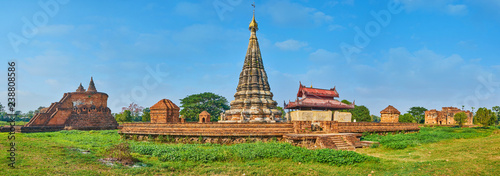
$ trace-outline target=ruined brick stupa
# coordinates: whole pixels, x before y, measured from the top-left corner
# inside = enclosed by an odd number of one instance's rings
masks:
[[[47,108],[42,109],[39,113],[35,114],[34,117],[23,127],[52,127],[68,129],[91,130],[116,129],[118,124],[111,114],[111,110],[107,106],[108,95],[106,93],[98,92],[96,89],[92,77],[87,90],[85,90],[81,84],[79,86],[75,92],[64,93],[63,98],[58,102],[54,102]]]
[[[272,99],[273,95],[271,92],[261,55],[260,49],[256,35],[256,31],[258,30],[258,25],[255,19],[255,13],[249,27],[251,34],[247,51],[243,67],[239,77],[239,82],[234,97],[236,98],[230,104],[231,108],[222,115],[220,122],[237,122],[241,123],[248,122],[275,122],[280,119],[282,114],[277,108],[276,110],[277,102]]]

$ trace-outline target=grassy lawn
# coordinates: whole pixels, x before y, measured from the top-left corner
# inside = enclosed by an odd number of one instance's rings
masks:
[[[326,150],[310,151],[278,143],[260,143],[225,146],[201,144],[161,144],[153,142],[144,142],[128,141],[132,151],[131,155],[140,161],[142,167],[133,167],[118,165],[110,166],[100,163],[98,159],[108,157],[108,149],[123,142],[115,130],[105,131],[68,131],[41,133],[16,134],[16,140],[18,147],[16,168],[12,169],[7,166],[8,161],[6,157],[7,153],[2,152],[0,160],[0,175],[156,175],[306,175],[460,175],[500,175],[500,130],[486,129],[475,129],[471,130],[461,129],[423,128],[421,135],[426,135],[432,133],[439,133],[439,140],[430,141],[426,140],[419,141],[427,137],[420,137],[416,134],[404,134],[409,138],[418,142],[406,143],[408,147],[401,149],[391,148],[388,139],[405,139],[396,135],[384,137],[373,135],[366,137],[380,140],[382,145],[376,148],[368,148],[358,149],[354,152],[338,152]],[[7,133],[0,133],[0,150],[7,151]],[[348,158],[337,161],[354,161],[345,163],[331,162],[336,158]],[[457,133],[466,137],[456,137]],[[330,157],[326,155],[335,155],[339,157]],[[88,150],[89,154],[81,153]],[[366,158],[360,162],[359,158]]]
[[[0,126],[10,126],[10,123],[6,121],[0,121]],[[29,122],[20,121],[16,121],[15,124],[16,125],[24,125]]]

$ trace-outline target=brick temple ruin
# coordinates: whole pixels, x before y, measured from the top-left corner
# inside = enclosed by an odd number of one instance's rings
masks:
[[[473,116],[472,112],[468,111],[469,110],[465,111],[459,109],[455,107],[442,107],[442,111],[438,111],[434,109],[427,111],[425,111],[425,124],[428,125],[456,125],[456,123],[454,119],[454,115],[457,113],[463,112],[467,115],[467,119],[464,125],[473,125]]]
[[[126,139],[142,140],[152,138],[167,137],[177,142],[215,143],[226,144],[241,143],[255,141],[264,141],[275,140],[287,142],[295,145],[310,148],[325,148],[349,150],[353,149],[371,144],[365,141],[360,141],[363,132],[386,133],[392,133],[400,131],[415,132],[420,130],[417,123],[391,123],[351,122],[351,113],[338,111],[354,108],[354,104],[348,105],[333,99],[338,97],[338,93],[335,88],[329,90],[325,89],[310,88],[300,85],[297,100],[285,106],[290,109],[296,109],[296,117],[290,118],[287,122],[281,119],[282,113],[276,109],[277,103],[272,99],[273,95],[271,92],[266,73],[264,69],[256,35],[258,26],[254,16],[249,26],[251,32],[249,45],[235,94],[235,100],[230,103],[231,109],[221,114],[220,122],[209,122],[209,113],[199,114],[201,120],[197,122],[189,122],[179,121],[178,106],[169,101],[159,101],[158,109],[151,107],[152,123],[126,123],[121,126],[119,132]],[[313,117],[316,113],[317,117]],[[304,117],[310,115],[312,117]]]
[[[117,129],[118,124],[111,114],[111,110],[107,106],[108,94],[100,92],[96,90],[92,77],[86,91],[81,84],[79,86],[75,92],[64,93],[64,94],[61,100],[53,103],[47,108],[42,109],[39,113],[35,114],[31,120],[21,128],[21,132],[55,131],[66,129],[67,130],[73,129],[84,130],[94,130]]]

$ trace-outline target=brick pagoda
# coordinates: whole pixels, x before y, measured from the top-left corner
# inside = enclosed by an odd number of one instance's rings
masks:
[[[399,111],[394,107],[391,105],[389,105],[389,106],[380,112],[381,116],[381,123],[398,123],[399,121],[399,119],[400,111]]]
[[[270,89],[261,54],[256,34],[257,29],[258,31],[258,25],[255,19],[255,14],[249,26],[251,33],[249,43],[242,70],[239,77],[239,82],[234,96],[235,100],[230,103],[231,108],[221,117],[221,122],[237,122],[241,123],[248,122],[273,122],[282,116],[281,112],[276,108],[277,102],[272,99],[273,95]]]
[[[179,115],[180,108],[176,105],[170,100],[168,99],[162,99],[154,105],[150,107],[151,123],[177,123],[181,122],[181,118],[180,120]]]
[[[111,114],[111,110],[107,106],[108,94],[100,92],[96,90],[92,77],[87,90],[85,90],[81,84],[79,86],[75,92],[64,93],[63,98],[58,102],[53,103],[47,108],[42,109],[40,113],[35,114],[33,118],[24,127],[46,127],[70,129],[95,130],[104,129],[117,129],[118,124]]]

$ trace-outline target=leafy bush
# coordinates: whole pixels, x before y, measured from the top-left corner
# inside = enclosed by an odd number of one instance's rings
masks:
[[[120,143],[118,144],[108,148],[106,151],[107,156],[115,159],[126,165],[131,165],[138,160],[133,157],[132,157],[129,145],[128,143]]]
[[[158,157],[160,161],[194,161],[207,163],[207,162],[235,160],[242,161],[249,161],[263,159],[273,158],[290,159],[297,162],[312,162],[327,163],[331,165],[349,165],[362,162],[368,160],[378,161],[376,158],[360,154],[350,151],[340,151],[328,149],[314,150],[310,150],[298,147],[285,143],[272,142],[266,143],[259,143],[246,143],[231,145],[230,146],[215,144],[164,144],[142,143],[135,143],[131,147],[133,151],[143,155],[149,155]]]

